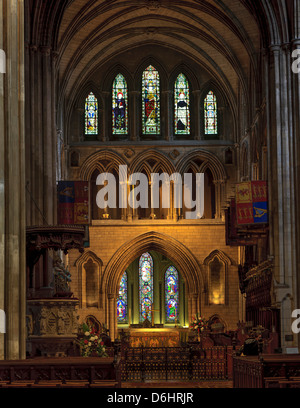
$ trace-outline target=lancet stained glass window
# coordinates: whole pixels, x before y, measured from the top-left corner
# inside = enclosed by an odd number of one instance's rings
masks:
[[[113,127],[112,125],[113,134],[128,134],[128,92],[126,80],[122,74],[118,74],[115,79],[113,84],[112,97],[112,115]]]
[[[125,271],[121,279],[119,290],[119,294],[117,302],[117,319],[119,323],[127,323],[128,319],[128,283],[127,272]]]
[[[93,135],[98,134],[98,103],[97,99],[93,93],[91,92],[87,98],[86,97],[85,110],[85,134],[88,135]]]
[[[190,134],[190,107],[189,109],[190,104],[189,85],[187,79],[184,74],[179,74],[175,83],[174,97],[175,107],[175,135],[186,134],[186,135]]]
[[[139,264],[139,280],[140,312],[140,321],[144,321],[147,317],[150,322],[151,320],[151,315],[153,300],[153,259],[149,253],[145,253],[140,257]]]
[[[216,135],[218,132],[218,128],[217,107],[217,99],[215,95],[211,90],[207,95],[204,102],[205,122],[205,134],[208,135]]]
[[[143,134],[160,134],[160,80],[158,71],[154,67],[150,65],[143,73],[142,82],[142,112],[143,130]]]
[[[170,266],[167,270],[165,274],[165,297],[166,323],[175,323],[178,321],[179,311],[179,283],[178,272],[174,266]]]

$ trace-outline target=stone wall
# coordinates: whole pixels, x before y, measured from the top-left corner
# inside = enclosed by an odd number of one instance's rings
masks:
[[[119,282],[126,267],[145,251],[155,248],[158,252],[162,251],[177,267],[186,283],[186,297],[188,295],[189,319],[194,312],[200,312],[207,318],[217,314],[225,323],[227,329],[232,330],[236,329],[237,322],[242,318],[240,305],[241,301],[239,287],[237,267],[238,263],[238,249],[226,246],[224,223],[215,220],[181,221],[176,222],[162,221],[136,221],[132,223],[107,220],[109,221],[94,221],[90,231],[90,246],[83,255],[85,264],[91,258],[98,268],[99,307],[86,307],[85,292],[85,279],[81,279],[84,272],[83,264],[78,257],[78,252],[71,251],[69,255],[69,264],[72,277],[72,285],[71,289],[80,302],[79,314],[81,319],[88,315],[93,315],[100,321],[105,323],[113,333],[116,328],[116,300]],[[214,250],[221,254],[226,266],[226,302],[225,306],[215,305],[208,305],[206,293],[208,268],[206,260]],[[194,271],[190,270],[190,265],[179,264],[184,254],[194,261]],[[146,237],[144,246],[140,244],[140,237]],[[174,248],[169,242],[178,244],[178,253]],[[122,253],[126,259],[126,263],[122,263]],[[139,250],[135,252],[135,243]],[[159,237],[161,244],[156,244]]]

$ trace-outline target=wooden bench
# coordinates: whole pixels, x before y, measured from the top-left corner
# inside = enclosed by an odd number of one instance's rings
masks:
[[[266,377],[265,379],[264,377],[265,388],[280,388],[279,383],[281,381],[286,380],[286,378],[284,377]]]
[[[88,381],[82,380],[67,380],[60,386],[63,388],[86,388],[91,384]]]
[[[279,387],[282,388],[300,388],[300,378],[295,379],[283,380],[279,381]]]
[[[32,388],[56,388],[61,386],[62,385],[62,381],[58,380],[41,380],[32,385]]]
[[[0,388],[5,387],[9,382],[10,381],[0,381]]]
[[[17,381],[5,382],[7,383],[2,385],[3,388],[25,388],[32,387],[34,384],[34,380],[18,380]]]
[[[105,380],[101,381],[94,381],[94,382],[90,384],[90,388],[118,388],[118,382],[113,380]]]

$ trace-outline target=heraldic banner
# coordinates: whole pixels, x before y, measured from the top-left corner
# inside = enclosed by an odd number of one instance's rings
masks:
[[[82,181],[60,181],[57,186],[58,198],[58,224],[63,225],[83,225],[88,224],[89,220],[89,208],[88,204],[89,198],[89,193],[88,182]]]
[[[257,224],[264,224],[268,223],[269,219],[268,214],[268,198],[267,181],[252,181],[248,182],[240,183],[236,185],[236,216],[238,225]]]

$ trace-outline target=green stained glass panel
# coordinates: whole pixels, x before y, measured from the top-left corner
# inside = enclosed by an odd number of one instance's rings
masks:
[[[128,92],[126,80],[122,74],[118,74],[115,79],[113,84],[112,97],[112,121],[113,125],[112,126],[113,134],[117,135],[118,134],[128,134]]]
[[[154,67],[150,65],[143,73],[142,82],[142,112],[143,130],[143,134],[160,134],[160,80],[158,71]]]
[[[127,297],[128,285],[127,272],[124,272],[124,273],[121,279],[119,290],[119,294],[117,302],[117,319],[119,323],[127,323],[128,319],[128,295]]]
[[[218,134],[218,127],[217,106],[217,101],[216,97],[212,91],[210,91],[205,99],[204,103],[205,119],[205,134],[208,135],[214,135]]]
[[[149,253],[145,253],[140,257],[139,264],[139,294],[140,300],[139,298],[140,308],[140,321],[144,321],[147,317],[150,322],[151,320],[151,315],[153,300],[153,261],[151,256]]]
[[[189,85],[185,75],[181,74],[177,77],[175,84],[174,96],[175,108],[175,134],[178,135],[182,134],[186,135],[190,134],[190,100]]]
[[[175,267],[171,265],[167,270],[165,274],[165,300],[166,322],[169,323],[174,323],[178,321],[179,313],[179,280],[178,273]]]
[[[91,92],[87,98],[86,97],[85,110],[85,134],[88,135],[93,135],[98,134],[98,103],[97,99],[93,93]]]

